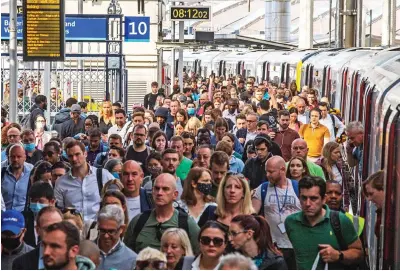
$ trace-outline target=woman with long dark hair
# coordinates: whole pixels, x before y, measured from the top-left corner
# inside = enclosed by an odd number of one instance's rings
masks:
[[[263,216],[245,215],[238,215],[232,219],[229,231],[229,239],[232,246],[246,256],[252,258],[259,270],[286,270],[287,266],[284,259],[273,243],[269,225]]]

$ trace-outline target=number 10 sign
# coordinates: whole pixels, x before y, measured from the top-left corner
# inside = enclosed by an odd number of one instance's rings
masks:
[[[128,42],[149,42],[150,38],[150,17],[146,16],[126,16],[125,19],[125,41]]]

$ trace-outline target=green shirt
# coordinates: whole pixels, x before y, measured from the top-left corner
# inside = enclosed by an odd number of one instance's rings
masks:
[[[143,249],[147,247],[151,247],[155,249],[160,250],[160,241],[157,237],[158,225],[159,223],[156,219],[155,213],[154,209],[151,213],[149,218],[142,229],[137,237],[136,242],[136,248],[134,247],[133,242],[133,232],[140,215],[135,216],[130,222],[124,237],[124,242],[126,246],[138,253]],[[198,236],[200,229],[192,217],[188,216],[188,225],[189,231],[188,233],[192,248],[195,254],[199,252]],[[178,228],[178,217],[179,213],[176,209],[173,215],[168,221],[161,223],[161,232],[163,232],[169,228]]]
[[[178,167],[176,170],[176,174],[181,180],[185,180],[191,168],[193,161],[185,157],[184,156]]]
[[[330,244],[334,249],[339,250],[339,244],[336,237],[330,222],[330,210],[328,206],[324,205],[326,213],[323,219],[313,227],[309,224],[303,213],[303,211],[295,213],[287,217],[285,221],[285,228],[288,236],[294,248],[297,266],[297,270],[310,270],[319,252],[318,244]],[[352,223],[348,217],[344,213],[340,212],[339,214],[339,218],[341,226],[341,230],[343,238],[347,245],[354,243],[358,238]],[[329,263],[328,268],[338,270],[343,269],[343,264],[339,263]],[[324,269],[324,263],[321,258],[316,269]]]
[[[215,198],[216,198],[218,192],[219,186],[217,185],[213,182],[212,183],[212,190],[210,195]]]

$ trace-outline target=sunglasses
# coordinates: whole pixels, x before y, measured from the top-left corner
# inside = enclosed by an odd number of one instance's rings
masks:
[[[156,236],[159,241],[160,241],[163,234],[162,225],[162,223],[158,223],[156,226]]]
[[[83,221],[83,216],[81,212],[78,211],[74,208],[67,208],[62,211],[63,214],[69,213],[75,216],[79,216]]]
[[[204,236],[200,237],[200,243],[203,245],[209,246],[211,243],[212,242],[215,247],[221,247],[225,242],[225,240],[217,237],[213,238],[207,236]]]
[[[166,269],[166,262],[158,260],[156,260],[148,259],[150,260],[136,261],[136,270],[144,270],[150,266],[152,270],[162,270]]]

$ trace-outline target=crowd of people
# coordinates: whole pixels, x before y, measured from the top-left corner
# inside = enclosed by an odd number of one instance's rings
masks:
[[[253,77],[243,78],[238,76],[229,78],[186,79],[183,91],[176,84],[169,95],[154,81],[142,105],[136,105],[130,113],[118,102],[103,101],[99,114],[88,114],[86,103],[71,98],[67,99],[51,124],[44,118],[48,102],[45,95],[36,95],[33,106],[19,123],[9,123],[3,111],[1,138],[2,211],[1,220],[2,270],[74,269],[155,270],[192,270],[233,269],[264,270],[329,269],[366,268],[364,233],[365,219],[354,214],[357,183],[349,169],[356,166],[361,170],[364,129],[361,122],[343,123],[339,110],[332,108],[327,97],[320,97],[317,90],[303,86],[299,92],[295,82],[289,85],[266,82],[258,85]],[[362,183],[362,193],[381,210],[384,202],[383,171],[378,171]]]

